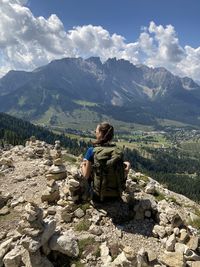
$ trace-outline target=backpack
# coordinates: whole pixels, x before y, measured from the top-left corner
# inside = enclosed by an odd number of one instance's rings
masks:
[[[125,169],[123,161],[123,153],[121,149],[115,145],[109,145],[105,146],[99,146],[94,148],[94,153],[93,176],[93,191],[97,194],[101,201],[103,201],[104,197],[121,197],[122,192],[125,188],[126,179],[124,169]]]

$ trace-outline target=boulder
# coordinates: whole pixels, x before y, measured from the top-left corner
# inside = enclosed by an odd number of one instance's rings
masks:
[[[160,261],[164,264],[171,267],[185,267],[186,265],[185,266],[185,261],[182,253],[176,252],[165,252],[167,253],[163,253],[159,258]]]
[[[166,246],[166,250],[169,251],[174,251],[176,240],[175,234],[173,234],[167,239]]]
[[[151,183],[148,183],[145,189],[145,192],[148,194],[155,194],[156,190],[156,187],[154,183],[150,182]]]
[[[20,265],[22,257],[22,248],[18,246],[16,246],[16,247],[6,254],[3,260],[4,264],[5,267],[19,267],[22,265]]]
[[[125,253],[122,251],[116,258],[112,263],[111,266],[116,267],[127,266],[127,264],[131,264],[130,263],[126,257]]]
[[[56,227],[56,220],[51,218],[47,218],[49,219],[44,220],[44,230],[40,238],[41,238],[41,245],[43,245],[48,242],[48,241],[53,234],[54,234]]]
[[[48,180],[60,180],[65,179],[67,175],[66,176],[66,172],[63,172],[59,173],[52,173],[46,174],[47,181]]]
[[[160,225],[155,225],[152,231],[155,237],[157,237],[157,236],[161,238],[163,238],[165,236],[166,232],[165,227]]]
[[[41,255],[39,251],[34,252],[36,253],[31,253],[28,251],[26,249],[22,256],[22,260],[25,266],[28,267],[54,267],[53,265],[46,257],[42,256]]]
[[[53,165],[49,168],[49,173],[52,174],[66,173],[66,169],[64,165],[59,166]]]
[[[72,231],[71,232],[70,230],[65,232],[60,235],[57,234],[53,235],[51,239],[50,238],[49,246],[51,250],[59,251],[60,252],[71,257],[77,257],[79,253],[79,251],[78,244]]]
[[[188,248],[195,251],[198,247],[199,241],[199,237],[197,236],[190,236],[190,239],[188,243],[187,242],[187,246],[190,247]]]
[[[10,250],[13,239],[14,238],[11,238],[7,240],[0,245],[0,267],[4,266],[3,265],[3,258],[8,251]]]
[[[111,266],[111,263],[112,259],[110,255],[109,254],[109,247],[108,249],[107,244],[108,243],[104,242],[100,245],[101,261],[103,262],[104,266]]]
[[[188,248],[185,244],[180,243],[176,243],[175,246],[175,252],[184,254],[185,252]]]
[[[85,214],[83,210],[80,208],[76,209],[74,212],[74,216],[78,218],[82,218]]]

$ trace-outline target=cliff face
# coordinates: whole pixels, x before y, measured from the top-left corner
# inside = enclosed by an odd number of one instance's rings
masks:
[[[78,168],[80,160],[61,148],[59,142],[52,146],[33,138],[24,146],[17,146],[5,151],[0,151],[0,182],[1,186],[0,199],[0,266],[10,267],[25,266],[41,267],[46,266],[102,266],[187,266],[199,266],[200,262],[199,234],[198,229],[200,220],[199,205],[185,197],[168,190],[151,178],[131,170],[128,177],[126,188],[121,201],[102,203],[96,203],[88,199],[85,182],[81,176]]]

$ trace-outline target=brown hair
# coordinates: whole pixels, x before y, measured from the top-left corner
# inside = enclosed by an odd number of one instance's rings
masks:
[[[112,125],[107,122],[103,122],[97,125],[97,126],[102,136],[100,140],[96,140],[96,141],[92,143],[95,145],[103,145],[111,141],[114,136],[114,129]]]

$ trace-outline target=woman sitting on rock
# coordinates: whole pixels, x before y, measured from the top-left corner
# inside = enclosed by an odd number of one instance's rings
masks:
[[[121,149],[111,142],[114,136],[114,130],[113,126],[106,122],[104,122],[97,125],[95,132],[96,137],[96,141],[93,142],[93,146],[88,149],[81,164],[82,175],[91,183],[91,187],[94,195],[102,201],[106,198],[120,197],[122,192],[125,188],[126,177],[127,177],[130,167],[130,162],[123,162],[123,153]]]

